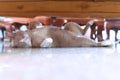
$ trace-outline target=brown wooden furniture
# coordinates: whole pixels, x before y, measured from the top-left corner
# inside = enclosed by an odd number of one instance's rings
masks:
[[[0,16],[12,16],[16,17],[14,16],[21,17],[27,17],[44,16],[57,16],[66,17],[70,17],[85,18],[85,17],[108,18],[119,17],[120,15],[120,4],[119,0],[0,0]]]

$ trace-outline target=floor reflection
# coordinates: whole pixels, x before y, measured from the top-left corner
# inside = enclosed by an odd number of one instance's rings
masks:
[[[86,48],[46,48],[48,49],[42,48],[34,48],[36,49],[28,48],[15,48],[5,47],[7,46],[3,44],[5,43],[1,43],[0,48],[1,46],[0,63],[0,80],[115,80],[120,80],[120,75],[119,77],[120,72],[120,68],[119,70],[120,64],[120,52],[119,47],[120,49],[120,44],[116,44],[112,47],[102,47],[96,48],[98,47]]]
[[[2,42],[0,42],[0,53],[4,53],[5,51],[4,43]]]
[[[55,53],[56,54],[61,53],[59,54],[63,53],[67,53],[72,54],[73,52],[76,53],[81,53],[79,52],[86,53],[86,52],[93,53],[99,53],[97,52],[106,53],[110,53],[108,52],[116,53],[120,53],[120,43],[113,43],[115,44],[111,47],[92,47],[88,48],[90,47],[84,48],[79,47],[77,48],[23,48],[25,49],[21,48],[11,48],[10,49],[9,44],[5,44],[4,42],[0,42],[0,53],[10,53],[14,54],[19,53],[26,53],[24,54],[31,53],[29,54],[38,53],[43,53],[41,54],[48,53]]]

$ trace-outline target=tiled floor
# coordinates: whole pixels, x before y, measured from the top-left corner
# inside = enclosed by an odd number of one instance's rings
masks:
[[[120,44],[116,44],[118,45],[112,47],[86,48],[54,48],[40,49],[38,48],[34,49],[26,48],[28,49],[23,49],[17,48],[19,49],[9,48],[2,48],[4,47],[1,42],[1,46],[0,63],[0,80],[120,80],[120,75],[119,77],[120,71]]]

